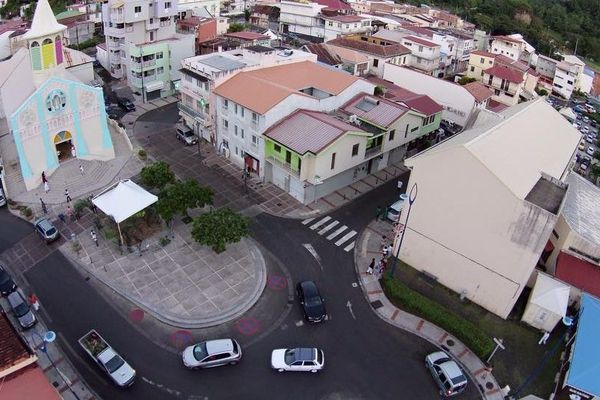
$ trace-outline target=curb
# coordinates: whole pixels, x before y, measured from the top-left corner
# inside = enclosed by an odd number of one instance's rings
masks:
[[[460,365],[475,385],[480,394],[482,399],[491,400],[500,400],[504,399],[500,387],[498,383],[491,373],[486,373],[485,364],[466,346],[460,341],[436,325],[416,316],[399,309],[392,304],[385,295],[378,279],[373,278],[371,282],[375,282],[377,289],[369,292],[365,286],[360,269],[360,265],[358,258],[363,246],[366,252],[365,230],[369,228],[365,228],[357,238],[354,255],[354,265],[360,287],[364,297],[378,317],[387,323],[400,329],[418,336],[444,351]],[[370,294],[377,295],[377,300],[390,305],[394,310],[390,318],[371,306],[371,302]],[[469,370],[459,358],[469,353],[478,360],[482,367],[474,371]],[[440,338],[436,339],[430,337],[419,330],[425,323],[444,333]],[[415,329],[405,326],[396,320],[399,315],[404,317],[413,318],[420,321]],[[443,343],[449,340],[455,341],[455,348],[464,348],[457,356],[450,351]],[[485,381],[491,382],[493,387],[486,390],[481,384]],[[476,379],[481,373],[482,379]],[[381,307],[382,311],[385,307]]]
[[[249,301],[215,317],[193,320],[187,320],[157,311],[153,306],[148,304],[142,300],[134,297],[119,288],[114,287],[105,279],[97,275],[78,259],[73,257],[71,251],[63,248],[72,242],[69,241],[59,248],[60,252],[75,265],[79,265],[84,271],[108,288],[130,302],[138,306],[158,320],[168,325],[179,328],[194,329],[213,327],[236,319],[254,306],[266,287],[266,263],[258,246],[253,238],[245,238],[241,240],[246,240],[252,243],[251,252],[262,266],[259,270],[258,282],[252,295]]]

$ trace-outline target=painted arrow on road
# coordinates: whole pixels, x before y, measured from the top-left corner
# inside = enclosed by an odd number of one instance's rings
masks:
[[[351,301],[349,299],[346,304],[347,308],[348,306],[349,311],[353,318],[353,319],[357,319],[356,318],[353,312],[352,305]]]

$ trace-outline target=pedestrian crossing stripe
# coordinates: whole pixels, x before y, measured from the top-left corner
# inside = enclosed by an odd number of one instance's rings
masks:
[[[314,218],[310,218],[306,219],[303,221],[302,222],[303,225],[306,225],[310,223],[314,220],[316,219]]]
[[[316,223],[310,226],[311,231],[312,230],[315,230],[322,225],[328,222],[331,218],[330,216],[326,216]]]
[[[345,251],[348,252],[353,249],[355,245],[355,241],[352,241],[349,245],[344,248]]]
[[[336,242],[335,243],[336,246],[340,246],[340,245],[348,240],[357,234],[357,232],[353,230],[354,231],[352,231],[348,233]]]
[[[330,240],[337,236],[345,230],[347,229],[347,226],[343,225],[343,226],[339,228],[331,234],[328,237],[327,235],[327,240]]]
[[[321,235],[322,235],[331,229],[339,223],[338,221],[334,221],[328,225],[324,228],[319,231],[318,234]]]

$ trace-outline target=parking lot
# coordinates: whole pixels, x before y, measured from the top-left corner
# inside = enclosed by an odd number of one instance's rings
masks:
[[[572,108],[576,111],[577,117],[573,124],[582,134],[582,138],[578,147],[576,158],[577,165],[576,166],[575,171],[585,177],[589,177],[589,172],[591,165],[599,162],[593,156],[598,150],[598,124],[588,118],[585,114],[585,112],[577,112],[582,109]]]

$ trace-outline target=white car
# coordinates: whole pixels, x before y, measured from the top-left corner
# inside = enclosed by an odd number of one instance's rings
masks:
[[[324,353],[322,350],[315,348],[294,348],[292,349],[277,349],[273,350],[271,358],[271,367],[280,372],[288,371],[307,372],[315,373],[324,368],[325,363],[324,358]]]
[[[581,130],[583,133],[588,134],[590,131],[588,126],[584,126]]]
[[[594,148],[590,146],[590,148],[589,146],[586,152],[587,154],[593,156],[595,152],[595,149]]]
[[[240,345],[233,339],[219,339],[202,342],[188,347],[182,352],[182,359],[185,366],[193,369],[206,368],[210,368],[229,364],[234,365],[241,359],[242,353]]]

